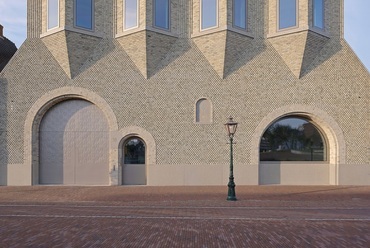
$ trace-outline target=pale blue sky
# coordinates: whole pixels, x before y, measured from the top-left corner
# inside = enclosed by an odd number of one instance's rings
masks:
[[[370,0],[345,0],[345,38],[367,68],[370,72],[370,13],[369,15],[370,7]],[[4,27],[4,35],[15,43],[18,48],[26,38],[26,0],[0,0],[0,22]]]

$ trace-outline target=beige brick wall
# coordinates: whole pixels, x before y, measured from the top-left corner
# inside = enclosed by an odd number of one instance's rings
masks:
[[[223,124],[231,114],[240,124],[236,134],[235,159],[239,180],[244,184],[258,184],[258,165],[255,160],[259,144],[258,138],[253,138],[261,122],[272,123],[275,119],[263,119],[281,109],[286,109],[286,113],[300,114],[302,110],[296,106],[305,106],[313,112],[306,115],[315,117],[315,123],[327,128],[327,135],[342,137],[329,143],[336,152],[330,153],[329,175],[334,178],[331,183],[343,182],[357,184],[354,180],[345,180],[343,174],[336,175],[334,171],[359,165],[361,169],[351,178],[361,177],[361,183],[369,179],[370,169],[369,149],[370,145],[369,94],[370,76],[348,45],[341,38],[341,1],[328,0],[330,4],[326,18],[334,18],[327,22],[330,38],[320,50],[310,55],[299,78],[294,74],[278,51],[265,36],[270,33],[271,9],[270,1],[250,1],[252,16],[257,18],[250,22],[254,39],[241,34],[228,33],[222,34],[216,33],[190,38],[190,30],[194,33],[199,24],[196,5],[198,1],[193,1],[193,9],[188,8],[188,1],[172,2],[173,31],[178,38],[150,30],[143,31],[115,39],[114,34],[108,35],[113,26],[109,19],[113,16],[113,5],[109,8],[110,0],[105,7],[112,10],[103,20],[96,18],[96,29],[106,34],[101,40],[82,53],[82,57],[71,58],[79,54],[75,45],[88,39],[87,34],[72,35],[64,40],[69,58],[78,61],[78,72],[71,77],[64,71],[65,66],[52,50],[52,42],[45,42],[45,38],[52,39],[56,33],[42,39],[27,39],[16,55],[0,75],[1,84],[7,94],[5,108],[0,115],[6,124],[6,149],[2,148],[0,152],[11,170],[12,179],[16,171],[25,177],[31,176],[31,160],[38,154],[30,152],[38,141],[25,142],[25,136],[31,136],[31,131],[24,133],[26,118],[35,103],[50,92],[59,89],[62,96],[64,87],[83,89],[97,95],[106,102],[116,118],[117,131],[133,126],[141,128],[151,135],[155,143],[156,161],[149,166],[151,173],[147,181],[157,185],[164,181],[156,176],[162,171],[172,171],[175,177],[182,178],[181,171],[191,174],[192,168],[198,168],[196,178],[206,177],[206,170],[214,170],[216,178],[221,178],[229,163],[229,149]],[[203,96],[211,100],[213,108],[213,123],[205,125],[194,124],[194,103]],[[118,164],[118,145],[113,145],[112,150],[111,166]],[[38,28],[31,24],[28,33],[37,33]],[[222,78],[217,68],[229,68]],[[223,183],[223,179],[207,181],[212,184]],[[236,48],[235,39],[246,42]],[[339,126],[329,134],[331,125]],[[303,43],[315,43],[315,37]],[[116,135],[117,143],[124,136]],[[195,41],[203,38],[201,46]],[[193,177],[184,181],[194,182]]]

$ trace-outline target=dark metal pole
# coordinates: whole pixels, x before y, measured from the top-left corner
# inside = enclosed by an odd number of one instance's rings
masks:
[[[236,201],[235,188],[234,178],[233,173],[233,135],[230,135],[230,171],[228,187],[228,195],[227,200],[230,201]]]

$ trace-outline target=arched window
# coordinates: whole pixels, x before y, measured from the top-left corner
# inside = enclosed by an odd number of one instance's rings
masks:
[[[198,123],[203,123],[205,124],[212,123],[212,106],[211,101],[205,98],[201,98],[203,99],[199,99],[196,103],[196,115],[195,122]]]
[[[313,123],[309,122],[308,120],[296,117],[286,117],[278,120],[268,127],[261,139],[260,146],[260,161],[326,161],[325,142],[320,132]]]
[[[145,164],[145,146],[144,142],[140,139],[136,137],[132,137],[125,142],[124,147],[124,164]]]
[[[47,28],[48,30],[59,27],[59,0],[48,0],[47,3]]]
[[[93,25],[94,19],[93,21],[94,15],[94,0],[75,0],[75,25],[76,27],[90,30],[93,30]]]

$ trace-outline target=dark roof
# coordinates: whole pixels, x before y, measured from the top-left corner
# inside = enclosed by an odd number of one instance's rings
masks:
[[[5,37],[0,37],[0,73],[2,70],[11,58],[15,53],[17,50],[17,46],[16,48],[15,44]]]

